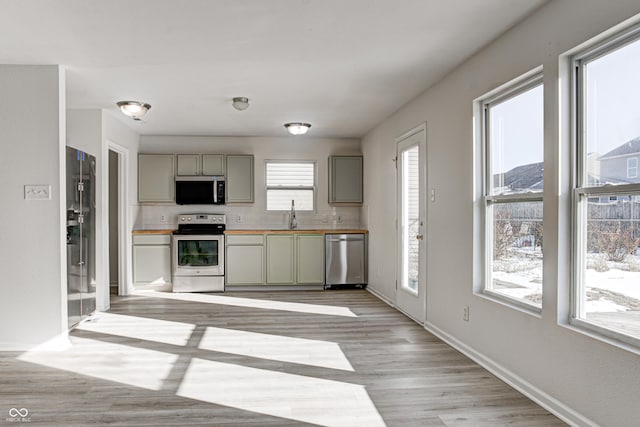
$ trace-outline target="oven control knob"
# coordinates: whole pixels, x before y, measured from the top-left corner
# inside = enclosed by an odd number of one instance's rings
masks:
[[[181,217],[180,221],[181,219],[181,221],[185,221],[185,217]]]
[[[191,217],[187,217],[187,221],[191,221],[193,219]]]

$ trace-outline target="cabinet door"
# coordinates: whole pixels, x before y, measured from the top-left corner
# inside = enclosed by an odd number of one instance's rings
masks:
[[[294,243],[294,235],[267,235],[266,239],[267,245],[267,284],[291,284],[295,283]]]
[[[171,283],[171,253],[169,245],[133,245],[133,270],[134,282],[140,284],[145,284],[149,283],[158,284]]]
[[[253,155],[226,155],[226,201],[229,203],[254,203],[254,159]]]
[[[323,284],[324,282],[325,265],[324,260],[325,255],[324,244],[324,237],[321,235],[296,235],[297,258],[297,283],[302,284]]]
[[[224,156],[222,155],[202,154],[202,175],[225,175],[225,169]]]
[[[174,162],[174,156],[161,154],[140,154],[138,157],[138,200],[141,202],[174,202],[175,183]]]
[[[363,203],[363,160],[362,156],[331,156],[329,160],[329,203]]]
[[[227,284],[264,284],[264,245],[252,245],[250,246],[227,246],[226,259],[226,266],[225,275]]]
[[[177,175],[183,176],[196,175],[200,175],[200,155],[195,154],[183,155],[177,155]]]

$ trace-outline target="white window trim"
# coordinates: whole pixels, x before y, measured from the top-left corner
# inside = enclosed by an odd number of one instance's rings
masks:
[[[317,189],[318,175],[317,160],[303,160],[281,159],[274,160],[266,159],[264,162],[264,181],[265,185],[264,198],[264,205],[265,213],[289,212],[289,209],[285,210],[267,210],[268,203],[267,196],[269,190],[313,190],[313,210],[302,210],[298,212],[313,213],[317,213],[318,208],[317,205]],[[299,186],[293,187],[284,187],[280,186],[276,187],[269,187],[267,184],[267,164],[272,163],[300,163],[313,164],[314,174],[314,182],[312,187],[303,187]]]
[[[582,230],[586,221],[586,204],[590,196],[596,195],[613,194],[635,195],[640,194],[640,184],[621,184],[598,186],[588,186],[588,175],[586,171],[586,153],[587,149],[582,130],[585,112],[584,97],[582,87],[584,65],[611,52],[629,43],[640,39],[640,25],[636,25],[628,29],[588,47],[572,55],[569,59],[570,63],[571,101],[571,114],[573,131],[571,141],[572,146],[571,173],[572,182],[571,223],[571,258],[573,264],[571,268],[569,324],[579,331],[595,334],[599,338],[614,345],[621,343],[633,346],[632,351],[636,352],[640,346],[640,339],[596,324],[579,317],[583,309],[581,305],[584,283],[583,273],[585,260],[581,254],[585,253],[586,237]]]
[[[493,290],[488,286],[492,283],[493,223],[492,206],[498,203],[531,202],[543,202],[543,192],[541,191],[513,194],[505,194],[493,195],[489,193],[491,185],[489,184],[493,178],[493,173],[490,161],[489,127],[487,125],[488,117],[487,113],[492,104],[501,103],[543,84],[543,70],[541,66],[519,77],[487,94],[476,101],[476,118],[479,124],[477,138],[479,144],[478,151],[481,155],[479,169],[483,172],[477,177],[480,182],[480,232],[479,237],[482,243],[478,246],[482,253],[478,256],[478,260],[482,279],[480,285],[474,288],[476,293],[489,299],[526,313],[538,315],[542,314],[542,307],[506,295]]]

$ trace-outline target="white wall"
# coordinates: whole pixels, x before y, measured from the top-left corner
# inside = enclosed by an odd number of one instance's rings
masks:
[[[2,276],[0,291],[0,350],[24,350],[55,337],[66,329],[66,275],[64,250],[66,243],[63,213],[64,187],[64,151],[65,129],[64,117],[65,101],[64,70],[57,66],[36,66],[0,65],[0,138],[2,149],[0,160],[0,198],[2,205],[0,212],[0,269]],[[51,198],[47,200],[24,200],[24,184],[45,184],[51,186]]]
[[[108,158],[109,142],[115,143],[129,151],[130,162],[135,165],[128,168],[130,187],[135,186],[137,170],[136,156],[139,143],[139,135],[132,131],[119,121],[113,118],[111,114],[99,109],[67,110],[67,145],[84,151],[96,157],[96,281],[97,293],[96,302],[99,310],[105,310],[109,308],[109,252],[108,169]],[[131,210],[137,212],[136,192],[129,190],[129,201],[135,201],[130,205]],[[127,233],[130,234],[132,227],[132,220],[127,228]],[[124,246],[130,248],[130,243]]]
[[[395,301],[395,248],[387,242],[395,242],[395,207],[387,201],[395,199],[395,169],[391,160],[395,153],[395,138],[418,124],[427,122],[428,187],[437,189],[437,201],[428,203],[427,327],[450,341],[573,423],[580,424],[597,423],[604,426],[640,426],[640,355],[567,327],[568,266],[569,232],[567,219],[568,189],[566,126],[559,126],[559,56],[567,51],[640,12],[640,4],[635,0],[562,0],[549,3],[460,66],[439,83],[420,95],[365,136],[361,145],[365,158],[365,201],[369,206],[370,252],[370,287],[385,298]],[[545,216],[544,309],[541,317],[533,316],[474,294],[473,255],[474,227],[474,182],[473,101],[479,96],[542,64],[545,72]],[[462,315],[464,305],[470,305],[470,322],[463,322]]]
[[[286,228],[288,219],[287,213],[267,213],[265,206],[265,180],[264,161],[281,159],[294,160],[313,160],[317,162],[317,212],[313,213],[298,212],[299,228],[356,228],[361,226],[361,207],[333,207],[328,204],[328,156],[335,155],[361,154],[360,139],[348,139],[312,138],[307,136],[274,138],[262,137],[208,137],[186,136],[141,136],[140,153],[166,153],[187,154],[191,153],[230,154],[254,154],[255,170],[255,203],[246,205],[204,206],[179,206],[172,204],[141,206],[140,214],[136,221],[136,228],[176,228],[178,213],[201,211],[205,213],[214,212],[227,213],[227,228]],[[167,215],[167,223],[160,223],[160,215]],[[238,215],[242,217],[241,222],[235,222]],[[340,215],[341,223],[336,219]],[[327,221],[323,223],[323,216]]]

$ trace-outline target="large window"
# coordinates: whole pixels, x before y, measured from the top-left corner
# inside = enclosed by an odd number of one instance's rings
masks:
[[[315,168],[315,162],[311,161],[273,161],[269,160],[265,162],[266,178],[266,205],[267,211],[283,211],[290,210],[293,200],[297,211],[315,211],[315,187],[316,177]]]
[[[481,125],[484,143],[483,192],[484,227],[484,273],[483,289],[485,293],[535,311],[542,310],[542,239],[543,141],[543,94],[542,73],[522,79],[481,101],[482,113]]]
[[[640,28],[632,32],[606,41],[574,57],[575,83],[575,115],[576,121],[574,190],[574,249],[575,267],[573,283],[573,298],[572,323],[624,341],[640,345],[640,202],[640,182],[637,159],[640,154],[640,35]]]

